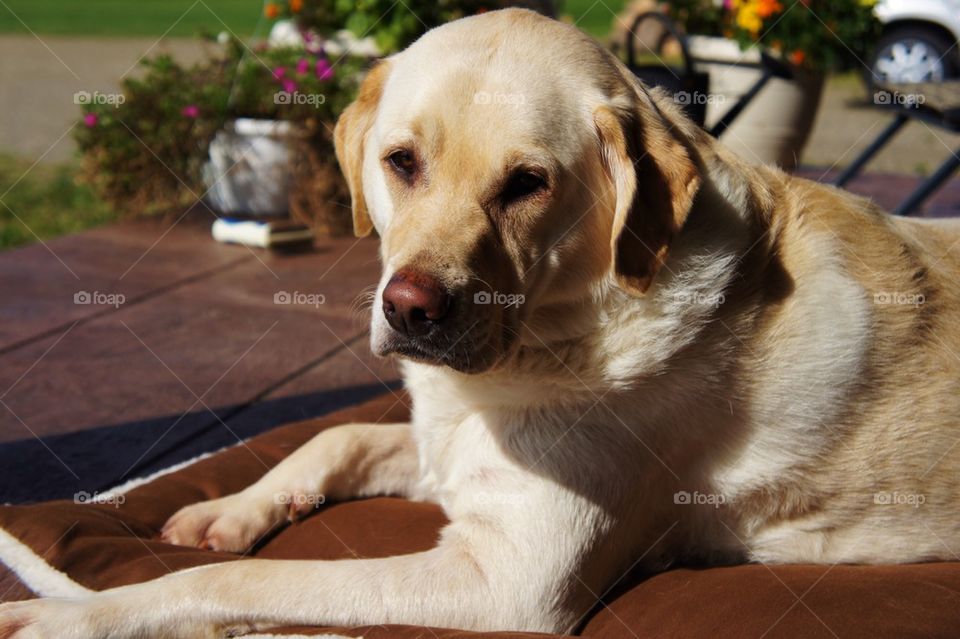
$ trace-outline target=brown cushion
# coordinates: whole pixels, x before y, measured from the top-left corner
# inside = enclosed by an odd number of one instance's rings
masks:
[[[705,569],[677,569],[652,577],[627,575],[585,618],[582,634],[593,637],[953,637],[960,636],[960,563],[932,563],[902,566],[774,566],[752,565]],[[282,427],[130,490],[121,506],[60,501],[0,508],[0,526],[80,584],[98,590],[153,578],[187,567],[243,557],[167,545],[157,540],[158,529],[182,505],[235,492],[259,478],[266,470],[325,427],[348,421],[388,422],[406,419],[408,408],[391,394],[354,408],[323,418]],[[308,519],[286,528],[257,548],[255,555],[262,558],[338,559],[387,556],[432,548],[446,520],[438,507],[384,497],[326,506]],[[333,629],[337,633],[368,637],[474,637],[479,633],[400,626]],[[0,599],[22,598],[30,595],[10,572],[0,571]],[[541,636],[521,633],[485,633],[503,637]],[[332,629],[299,629],[302,634],[315,634]]]

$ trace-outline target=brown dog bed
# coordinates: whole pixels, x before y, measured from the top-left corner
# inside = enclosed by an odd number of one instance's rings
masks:
[[[900,566],[743,566],[705,569],[676,569],[651,577],[627,574],[585,615],[580,634],[593,637],[901,637],[960,637],[960,563],[932,563]],[[9,567],[0,578],[0,600],[28,598],[32,592],[57,591],[71,580],[96,590],[147,580],[176,570],[207,563],[242,560],[241,556],[172,546],[158,541],[158,530],[169,516],[184,505],[234,492],[249,484],[323,428],[349,421],[395,421],[405,419],[409,409],[392,394],[327,417],[285,426],[127,489],[114,504],[78,504],[68,500],[0,508],[0,560]],[[445,519],[439,507],[397,499],[379,498],[325,506],[307,519],[287,527],[257,547],[251,556],[288,559],[342,559],[385,556],[424,550],[434,545]],[[304,628],[277,630],[279,634],[316,635],[326,633],[374,638],[459,637],[489,636],[518,637],[543,636],[526,633],[479,633],[405,626],[347,628]]]

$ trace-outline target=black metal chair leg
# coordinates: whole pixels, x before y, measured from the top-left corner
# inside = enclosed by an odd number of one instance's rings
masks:
[[[841,174],[834,182],[835,186],[842,187],[859,173],[862,168],[875,156],[904,125],[909,120],[908,116],[899,113],[894,120],[883,131]]]
[[[898,215],[909,215],[944,183],[960,166],[960,148],[943,162],[934,174],[925,179],[903,202],[894,209],[894,213]]]
[[[751,87],[721,118],[708,132],[713,138],[719,138],[765,86],[773,76],[769,71],[764,70],[759,78]]]

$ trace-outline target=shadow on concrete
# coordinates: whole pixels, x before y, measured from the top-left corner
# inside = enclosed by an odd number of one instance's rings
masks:
[[[384,385],[378,383],[262,401],[253,404],[223,407],[93,428],[79,432],[38,439],[26,439],[0,445],[0,503],[25,503],[57,499],[72,499],[80,491],[103,491],[133,478],[145,476],[201,454],[236,444],[240,441],[287,423],[318,417],[365,401],[385,392]],[[402,386],[399,382],[390,382],[390,390],[397,390]]]

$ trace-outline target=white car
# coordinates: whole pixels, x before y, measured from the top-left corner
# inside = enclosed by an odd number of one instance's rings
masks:
[[[880,0],[874,10],[884,26],[883,35],[879,41],[870,64],[874,82],[894,83],[939,81],[960,76],[960,52],[957,44],[960,39],[960,0]]]

